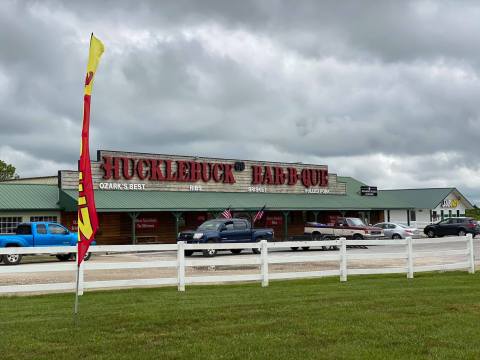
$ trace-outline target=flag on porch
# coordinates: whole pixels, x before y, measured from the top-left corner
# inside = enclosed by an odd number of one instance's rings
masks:
[[[98,229],[98,219],[96,211],[90,161],[89,146],[89,134],[90,114],[91,94],[93,83],[93,79],[102,54],[104,51],[104,46],[100,40],[91,34],[89,56],[85,81],[84,98],[83,121],[80,152],[80,158],[78,166],[79,174],[78,216],[78,245],[77,259],[78,265],[80,265],[90,245],[93,240]]]
[[[232,216],[231,212],[230,207],[226,209],[222,212],[221,216],[222,214],[222,216],[227,219],[231,219],[232,217]]]
[[[253,223],[254,223],[262,218],[264,214],[264,212],[266,205],[264,205],[256,214],[253,219]]]

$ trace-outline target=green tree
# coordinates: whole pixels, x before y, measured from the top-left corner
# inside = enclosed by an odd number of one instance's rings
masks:
[[[14,178],[16,168],[12,165],[0,160],[0,181],[3,181]]]
[[[474,204],[474,208],[469,210],[468,208],[466,211],[466,216],[469,216],[475,218],[476,220],[480,220],[480,209],[475,205]]]

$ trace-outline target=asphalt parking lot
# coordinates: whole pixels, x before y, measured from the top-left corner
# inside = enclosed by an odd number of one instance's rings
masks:
[[[338,261],[322,261],[322,258],[338,251],[332,250],[325,251],[318,248],[314,248],[307,251],[302,250],[292,251],[287,247],[286,249],[271,249],[270,254],[287,259],[293,256],[314,256],[318,258],[315,262],[300,262],[269,265],[269,272],[316,271],[338,269]],[[176,268],[152,268],[150,269],[97,270],[85,271],[85,281],[155,278],[168,277],[176,277]],[[35,272],[31,272],[0,275],[0,286],[5,285],[66,282],[74,281],[75,271],[53,272]],[[92,256],[89,262],[99,262],[103,263],[112,262],[134,262],[168,260],[176,260],[176,252],[172,251],[158,252],[100,254]],[[215,266],[187,267],[187,276],[238,274],[258,273],[259,265],[236,265],[234,266]],[[384,259],[376,260],[349,260],[349,268],[390,267],[398,267],[405,266],[405,261],[401,259]],[[347,254],[355,254],[405,253],[405,246],[397,245],[386,245],[384,246],[368,246],[368,248],[347,248]],[[435,244],[422,244],[414,245],[414,252],[423,251],[457,250],[465,249],[465,243],[450,242]],[[422,265],[445,264],[457,262],[465,260],[465,256],[453,255],[438,257],[424,257],[415,259],[414,265],[418,266]],[[24,258],[24,262],[16,267],[24,267],[27,271],[33,264],[47,267],[59,262],[54,256],[29,256]],[[234,255],[227,251],[218,252],[217,257],[228,259],[245,258],[259,256],[252,253],[249,248],[238,255]],[[477,265],[480,264],[480,241],[475,241],[475,256]],[[191,258],[202,258],[202,253],[195,253]]]

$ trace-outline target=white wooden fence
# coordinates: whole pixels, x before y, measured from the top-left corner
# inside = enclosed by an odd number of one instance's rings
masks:
[[[177,255],[176,260],[161,260],[134,262],[83,262],[80,271],[80,295],[86,289],[100,289],[143,286],[177,285],[179,291],[184,291],[187,284],[206,283],[260,281],[263,287],[269,286],[269,280],[339,276],[341,281],[347,281],[347,275],[405,273],[408,278],[413,278],[415,272],[442,270],[466,270],[470,273],[475,273],[474,242],[470,234],[464,237],[437,238],[433,239],[375,240],[347,240],[343,238],[330,241],[272,242],[226,244],[187,244],[181,241],[177,244],[149,245],[94,246],[89,249],[93,253],[108,253],[176,251]],[[66,291],[75,291],[75,282],[13,285],[2,285],[2,275],[8,274],[76,271],[76,262],[56,263],[52,262],[47,264],[26,264],[14,266],[0,266],[0,294]],[[177,277],[96,281],[84,281],[84,272],[90,270],[145,269],[146,268],[176,268]],[[260,265],[260,272],[252,274],[186,276],[186,267],[209,266],[220,266],[246,265]],[[332,260],[338,263],[338,269],[315,271],[269,272],[269,264],[302,263],[319,263]],[[195,250],[212,249],[223,250],[260,248],[259,256],[231,257],[185,257],[185,250]],[[69,252],[76,253],[76,247],[47,247],[43,248],[14,248],[0,249],[0,254],[56,254]],[[347,245],[400,245],[405,247],[404,252],[381,253],[367,253],[347,252]],[[347,268],[350,260],[386,260],[398,259],[404,261],[404,266],[396,267],[366,268]],[[328,253],[316,251],[297,253],[290,256],[280,256],[278,252],[268,251],[274,249],[283,249],[293,247],[321,247],[323,246],[337,246],[341,251]],[[464,261],[445,264],[431,264],[414,267],[414,258],[452,256],[452,255],[465,257]],[[465,249],[457,249],[422,251],[414,251],[413,246],[418,244],[451,243],[465,243]]]

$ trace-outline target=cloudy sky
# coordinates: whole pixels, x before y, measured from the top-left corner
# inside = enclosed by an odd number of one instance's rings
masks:
[[[476,1],[246,1],[72,1],[0,1],[0,159],[14,164],[22,177],[56,174],[57,169],[73,169],[78,158],[84,80],[90,31],[104,42],[106,50],[95,79],[92,104],[91,150],[102,149],[327,164],[331,172],[353,177],[382,188],[433,187],[456,186],[475,203],[480,204],[480,3]]]

